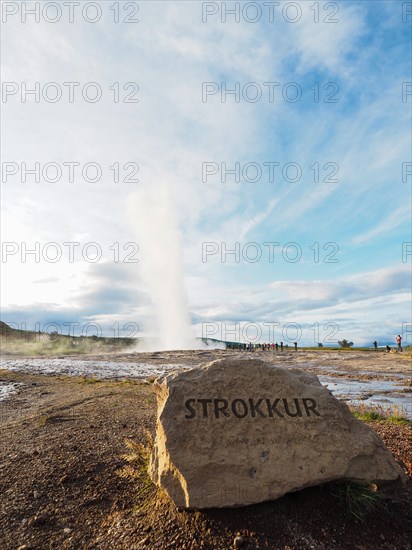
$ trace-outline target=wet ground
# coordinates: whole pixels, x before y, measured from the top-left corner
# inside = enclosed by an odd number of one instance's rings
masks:
[[[106,379],[152,379],[176,369],[183,369],[204,364],[214,359],[237,356],[245,360],[259,358],[285,368],[297,368],[317,374],[321,383],[329,388],[335,396],[349,403],[371,405],[386,408],[396,407],[400,413],[412,419],[412,354],[375,352],[337,351],[307,351],[303,350],[278,352],[240,352],[232,350],[219,350],[207,349],[140,353],[136,352],[116,353],[100,355],[84,355],[80,357],[63,356],[51,358],[41,357],[15,357],[3,356],[0,362],[1,369],[31,374],[67,375]],[[2,383],[0,378],[0,399],[19,391],[18,384]]]
[[[0,401],[1,401],[18,392],[20,384],[14,383],[10,383],[2,381],[0,381]]]

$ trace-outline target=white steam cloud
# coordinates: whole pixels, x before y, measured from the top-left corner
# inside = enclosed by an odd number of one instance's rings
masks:
[[[132,194],[129,198],[128,205],[128,212],[130,220],[135,230],[136,241],[139,246],[139,267],[143,283],[150,295],[153,306],[153,325],[154,338],[149,348],[159,350],[193,349],[201,347],[201,342],[196,340],[191,327],[187,299],[184,287],[182,246],[177,217],[169,187],[165,182],[149,190],[145,189]]]

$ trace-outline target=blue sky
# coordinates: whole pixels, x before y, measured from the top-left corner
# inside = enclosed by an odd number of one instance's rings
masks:
[[[259,22],[222,20],[223,3],[159,1],[119,3],[120,23],[114,23],[110,2],[100,2],[101,19],[91,24],[77,11],[71,24],[65,11],[57,23],[22,16],[20,4],[9,2],[11,15],[3,15],[2,74],[12,93],[3,98],[2,193],[2,319],[11,323],[42,326],[48,322],[99,323],[109,335],[111,326],[134,322],[143,334],[149,327],[153,300],[145,283],[145,258],[138,254],[139,264],[125,261],[124,243],[143,243],[146,232],[152,235],[151,248],[159,253],[158,280],[182,257],[185,289],[192,323],[197,335],[215,326],[217,336],[225,336],[225,330],[251,322],[262,328],[262,340],[270,339],[266,327],[276,323],[274,339],[286,341],[284,327],[299,324],[302,345],[326,339],[328,323],[338,328],[337,339],[347,338],[359,345],[375,340],[391,342],[400,331],[411,344],[410,293],[411,255],[404,256],[411,238],[411,175],[402,176],[402,164],[411,162],[411,95],[402,97],[402,90],[411,79],[411,16],[402,12],[408,3],[393,1],[319,3],[319,22],[314,22],[313,2],[283,2],[273,7],[273,22],[265,9]],[[48,163],[81,163],[72,183],[65,172],[57,183],[30,176],[21,182],[22,162],[32,167],[37,161],[41,168]],[[41,95],[49,82],[56,82],[64,93],[58,102],[21,100],[22,87],[32,88],[39,81]],[[262,178],[256,182],[220,176],[223,162],[229,170],[252,162],[262,170]],[[177,220],[181,250],[167,245],[163,235],[171,235],[169,210],[160,213],[149,210],[161,205],[164,188],[168,188],[168,208]],[[102,100],[92,103],[84,100],[80,90],[93,81],[102,89]],[[97,162],[103,173],[99,182],[86,181],[81,172],[82,165]],[[59,262],[46,262],[42,251],[53,241],[64,251]],[[102,258],[94,263],[80,253],[92,241],[102,250]],[[237,84],[251,96],[221,96],[222,87],[234,88]],[[137,90],[139,103],[113,102],[117,82],[121,100]],[[113,164],[136,163],[115,182]],[[202,98],[202,85],[214,82],[219,92]],[[239,242],[240,258],[222,255],[223,245],[232,250]],[[220,172],[201,181],[205,162]],[[68,102],[67,82],[78,82],[73,102]],[[39,257],[24,255],[24,246],[31,248],[40,243]],[[138,183],[122,181],[138,165]],[[79,243],[71,262],[64,243]],[[246,262],[242,253],[252,258],[255,250],[263,254],[257,262]],[[216,253],[204,256],[205,243],[215,243]],[[122,22],[136,8],[137,23]],[[274,163],[274,182],[269,181],[267,163]],[[19,171],[5,177],[5,162]],[[253,90],[262,90],[261,100],[252,103]],[[120,243],[119,262],[114,261],[115,243]],[[270,102],[268,82],[277,83]],[[270,258],[268,243],[279,243]],[[297,91],[302,96],[296,101],[286,101]],[[322,326],[318,338],[311,327]],[[296,166],[302,176],[294,183]]]

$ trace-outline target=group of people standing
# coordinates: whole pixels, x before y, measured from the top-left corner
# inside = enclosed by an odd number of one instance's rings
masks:
[[[280,345],[277,341],[276,343],[257,343],[255,344],[251,343],[245,344],[247,343],[228,343],[226,347],[229,349],[240,349],[244,351],[280,351],[284,351],[284,343],[280,341]],[[297,342],[294,342],[294,348],[296,352],[298,346]],[[288,345],[285,347],[289,347]]]
[[[397,347],[397,351],[403,352],[402,343],[402,336],[398,334],[396,338]],[[377,351],[378,345],[376,339],[373,343],[373,344],[375,351]],[[392,348],[388,345],[386,345],[386,350],[387,352],[391,351]]]

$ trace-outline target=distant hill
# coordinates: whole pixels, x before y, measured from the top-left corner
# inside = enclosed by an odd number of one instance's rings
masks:
[[[9,333],[15,330],[16,329],[13,329],[8,325],[2,321],[0,321],[0,334]]]
[[[6,340],[12,341],[11,340],[23,339],[26,341],[32,340],[38,337],[39,333],[34,331],[30,331],[18,329],[15,329],[11,327],[4,322],[0,320],[0,335],[3,341]]]
[[[89,353],[111,352],[129,348],[138,345],[138,339],[132,338],[125,338],[89,336],[74,336],[59,334],[55,332],[48,333],[44,332],[15,329],[11,327],[2,321],[0,321],[0,333],[1,351],[2,355],[24,355],[35,356],[69,354],[74,355]]]

